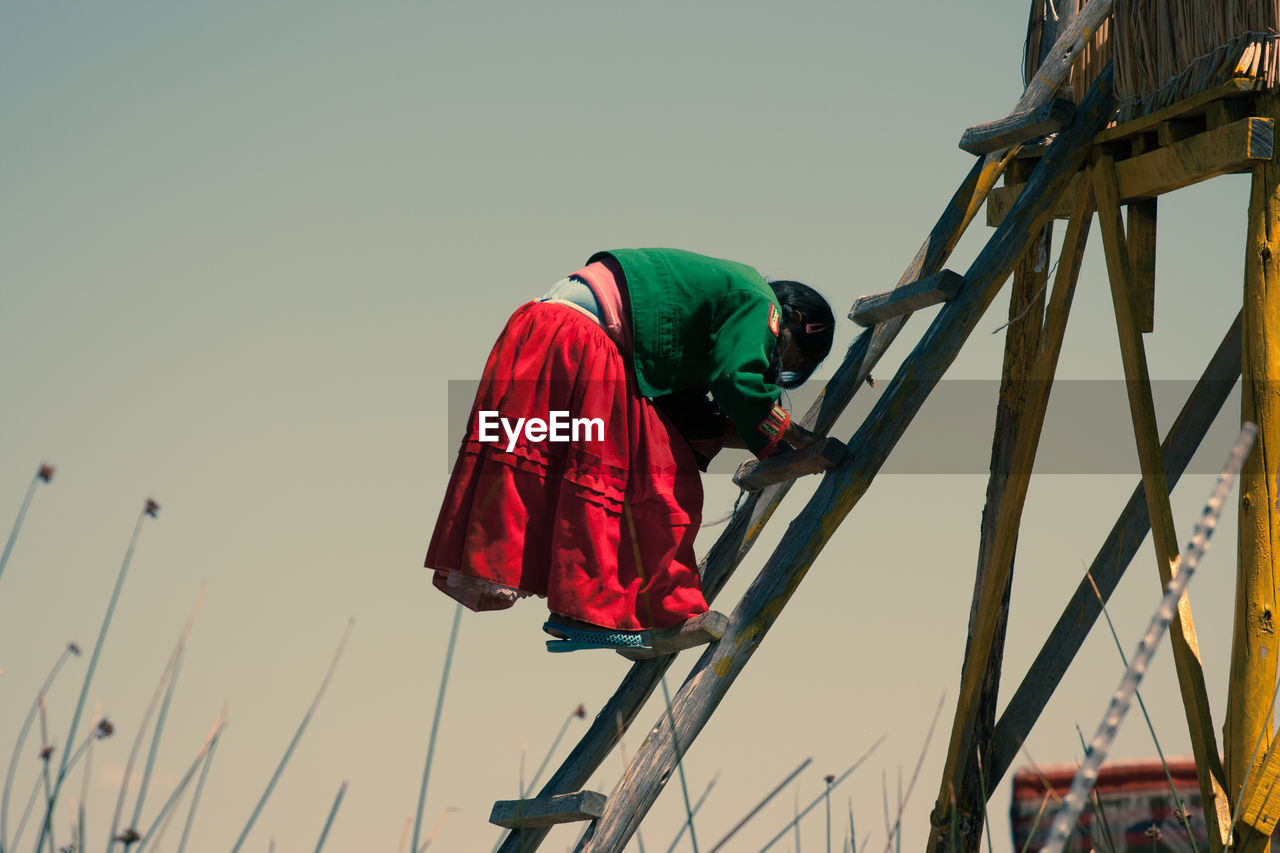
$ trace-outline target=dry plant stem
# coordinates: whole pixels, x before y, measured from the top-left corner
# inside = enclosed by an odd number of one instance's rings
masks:
[[[415,815],[411,849],[416,853],[419,849],[420,831],[436,741],[453,656],[463,608],[460,602],[456,607],[442,673],[441,684],[438,694],[428,747],[422,782]]]
[[[1034,819],[1026,840],[1021,848],[1020,853],[1027,853],[1029,847],[1045,811],[1050,795],[1046,793],[1042,800],[1041,804]]]
[[[42,760],[41,773],[46,799],[52,804],[52,791],[49,773],[49,762],[52,755],[52,747],[49,742],[47,728],[47,708],[46,695],[42,693],[39,698],[42,751]],[[50,827],[47,837],[47,842],[49,853],[54,853],[56,849],[52,828]],[[37,844],[37,853],[40,848]]]
[[[68,658],[73,654],[79,654],[77,647],[73,644],[68,644],[50,671],[31,706],[18,735],[6,775],[3,793],[0,797],[0,853],[8,849],[7,843],[8,833],[8,807],[13,779],[21,752],[25,744],[26,738],[40,710],[42,701]]]
[[[690,802],[686,778],[683,766],[683,751],[677,742],[678,759],[676,767],[681,789],[686,815],[686,825],[689,831],[693,853],[698,853],[698,848],[695,829],[693,823],[693,810]],[[660,682],[664,698],[666,713],[670,718],[670,710],[671,696],[664,673]]]
[[[765,807],[778,794],[812,762],[812,756],[804,760],[798,767],[789,774],[736,824],[708,853],[718,853],[728,841]]]
[[[343,781],[337,794],[317,844],[316,849],[316,853],[321,853],[331,827],[346,791],[348,783]]]
[[[134,740],[127,760],[111,824],[108,846],[108,853],[114,848],[120,828],[120,821],[134,766],[140,750],[143,738],[163,692],[165,697],[165,710],[167,708],[181,663],[182,653],[205,595],[206,587],[202,584],[200,591],[153,692]],[[165,714],[163,711],[157,724],[152,746],[134,814],[130,826],[136,830],[140,826],[142,805],[152,769]]]
[[[1135,695],[1152,739],[1167,780],[1173,800],[1180,816],[1186,814],[1186,808],[1178,792],[1144,701],[1139,690],[1135,690]],[[1090,572],[1086,570],[1086,577],[1092,587],[1124,667],[1128,668],[1128,661],[1104,600]],[[1198,848],[1188,823],[1180,818],[1179,822],[1186,831],[1187,837],[1194,853],[1198,853]]]
[[[285,768],[294,750],[302,737],[330,682],[347,643],[355,620],[349,620],[341,639],[322,682],[313,700],[268,784],[231,851],[235,853],[240,850]]]
[[[1100,766],[1131,702],[1133,694],[1177,608],[1177,604],[1209,543],[1223,505],[1258,432],[1255,425],[1246,423],[1198,523],[1191,541],[1183,553],[1178,572],[1168,584],[1163,599],[1139,645],[1091,744],[1084,762],[1075,777],[1071,788],[1051,827],[1049,838],[1044,849],[1045,853],[1061,853],[1097,777]]]
[[[149,515],[150,501],[147,508],[140,513],[111,595],[103,622],[92,653],[80,694],[74,712],[59,770],[48,802],[40,836],[41,843],[51,831],[53,809],[67,773],[67,761],[87,698],[110,624],[145,520]]]
[[[195,758],[180,781],[161,808],[152,825],[140,839],[135,853],[142,853],[148,843],[153,842],[166,824],[171,811],[189,784],[197,768],[206,761],[224,726],[223,714],[220,712]]]
[[[858,760],[835,780],[829,785],[833,789],[838,786],[866,761],[885,740],[887,736],[881,736]],[[763,853],[784,836],[811,810],[824,800],[825,793],[816,798],[802,811],[797,815],[795,819],[761,849],[760,853]]]
[[[413,822],[413,816],[408,816],[406,820],[399,844],[398,844],[396,853],[403,853],[408,843]]]
[[[209,745],[209,749],[201,768],[201,773],[196,786],[184,825],[183,832],[176,853],[185,853],[185,849],[190,836],[199,803],[202,798],[204,788],[209,771],[212,764],[219,738],[215,737]],[[225,705],[221,716],[225,719],[226,711]]]
[[[521,799],[535,789],[557,748],[573,719],[581,716],[575,708],[567,717],[548,751],[528,785],[521,785]]]
[[[699,798],[694,804],[691,812],[695,817],[717,782],[720,774],[718,772],[708,784]],[[676,847],[683,836],[686,829],[690,826],[690,822],[686,821],[680,828],[668,849],[666,853],[674,853]]]
[[[40,470],[36,472],[30,484],[20,508],[3,553],[0,557],[0,576],[2,576],[24,521],[25,516],[32,501],[38,485],[43,479]]]
[[[95,704],[91,718],[90,729],[87,738],[87,747],[84,770],[82,774],[82,780],[80,801],[78,805],[78,819],[75,823],[78,843],[73,838],[72,845],[74,850],[83,850],[84,845],[86,818],[86,806],[92,774],[92,765],[95,737],[98,725],[97,721],[102,719],[101,712],[101,702]]]
[[[909,783],[905,796],[900,796],[899,809],[894,824],[894,828],[890,836],[890,843],[896,834],[900,841],[900,831],[903,812],[914,788],[942,711],[945,699],[945,692],[940,698],[933,716]],[[886,845],[886,853],[889,849],[889,841]]]

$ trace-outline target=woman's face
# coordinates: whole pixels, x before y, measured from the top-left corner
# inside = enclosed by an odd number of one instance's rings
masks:
[[[793,339],[791,327],[787,327],[782,330],[779,336],[781,347],[780,359],[782,369],[786,371],[799,371],[806,366],[803,354]]]

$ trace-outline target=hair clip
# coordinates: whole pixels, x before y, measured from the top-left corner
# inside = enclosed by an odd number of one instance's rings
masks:
[[[804,328],[805,334],[814,334],[822,332],[826,330],[826,324],[818,322],[814,323],[807,323]]]

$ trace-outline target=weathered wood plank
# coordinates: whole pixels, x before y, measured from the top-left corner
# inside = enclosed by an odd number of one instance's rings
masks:
[[[1204,121],[1186,118],[1175,118],[1160,123],[1156,129],[1158,141],[1161,146],[1171,146],[1204,132],[1207,128]]]
[[[855,451],[823,478],[810,502],[795,520],[730,617],[729,630],[719,642],[706,649],[670,705],[637,752],[622,784],[614,790],[627,792],[620,798],[611,797],[588,848],[593,851],[618,851],[629,840],[674,771],[679,756],[692,745],[840,523],[866,491],[901,436],[976,325],[1028,245],[1050,219],[1051,203],[1088,156],[1089,142],[1113,112],[1111,66],[1105,68],[1078,109],[1074,123],[1058,135],[1005,224],[998,229],[964,275],[968,287],[954,300],[944,305],[916,347],[905,360],[849,444]],[[977,653],[975,666],[984,667],[988,650],[978,629],[970,653]],[[1072,24],[1080,22],[1095,3],[1089,3]]]
[[[1000,150],[1010,146],[1056,132],[1070,124],[1075,111],[1074,102],[1056,97],[1038,108],[1017,112],[1002,119],[970,127],[963,134],[959,143],[961,149],[976,155],[982,155]]]
[[[1173,145],[1117,162],[1115,168],[1121,201],[1125,202],[1154,197],[1221,175],[1251,169],[1257,162],[1271,159],[1273,152],[1274,122],[1271,118],[1250,117],[1201,134]],[[989,225],[998,225],[1022,189],[1022,184],[994,189],[988,198],[987,219]],[[1067,218],[1074,186],[1054,210],[1057,218]]]
[[[509,829],[518,829],[536,827],[548,827],[559,824],[596,819],[603,813],[606,801],[604,794],[592,791],[579,792],[531,799],[499,801],[493,805],[489,823]]]
[[[1020,183],[995,188],[987,197],[986,216],[987,225],[991,227],[999,226],[1017,199],[1025,185]],[[1068,188],[1056,201],[1053,208],[1053,218],[1067,220],[1071,214],[1079,183],[1078,174],[1072,180]]]
[[[1276,790],[1276,784],[1280,779],[1280,751],[1273,747],[1266,751],[1265,756],[1260,756],[1247,789],[1243,794],[1240,815],[1240,823],[1257,833],[1258,838],[1268,839],[1272,837],[1280,820],[1280,790]],[[1250,846],[1257,846],[1255,839]],[[1237,836],[1242,841],[1246,840]]]
[[[860,297],[854,304],[848,315],[854,322],[865,327],[951,300],[964,288],[964,278],[949,270],[943,271],[884,293]]]
[[[1247,118],[1212,130],[1170,146],[1117,163],[1115,167],[1121,201],[1153,197],[1218,176],[1250,168],[1259,160],[1268,160],[1272,157],[1274,121],[1267,118]]]
[[[1162,589],[1175,574],[1180,552],[1166,478],[1159,452],[1159,437],[1145,351],[1137,323],[1135,296],[1121,217],[1119,195],[1113,162],[1104,156],[1093,168],[1092,176],[1104,246],[1135,437],[1151,522],[1153,542]],[[1224,780],[1188,594],[1184,592],[1169,630],[1205,811],[1211,851],[1221,851],[1230,831],[1230,810],[1223,788]]]
[[[734,483],[746,491],[757,491],[768,486],[827,470],[840,462],[847,450],[846,446],[836,438],[827,437],[800,451],[785,452],[763,460],[751,459],[741,464],[734,476]]]
[[[974,707],[957,706],[952,737],[976,744],[978,748],[956,756],[957,765],[943,769],[944,788],[933,810],[937,825],[949,826],[952,807],[959,813],[960,849],[969,853],[979,849],[985,804],[982,793],[994,791],[991,778],[981,779],[980,773],[990,774],[990,751],[999,687],[1000,667],[1019,526],[1049,399],[1092,219],[1092,191],[1086,182],[1068,227],[1047,312],[1042,297],[1049,266],[1035,257],[1025,257],[1015,277],[1015,292],[1022,296],[1011,300],[1009,328],[986,505],[983,513],[978,565],[970,623],[970,643],[975,624],[993,624],[992,648]],[[931,849],[952,849],[956,838],[931,837]],[[1051,238],[1048,226],[1031,252],[1047,251]],[[983,600],[983,590],[999,592],[999,600]],[[962,684],[980,676],[966,669],[962,673]]]
[[[1101,605],[1090,581],[1097,586],[1102,602],[1108,600],[1148,534],[1150,525],[1144,486],[1140,479],[1122,512],[1004,710],[994,732],[991,762],[993,784],[1002,778],[1016,758],[1024,742],[1101,613]],[[1175,419],[1161,447],[1161,460],[1169,487],[1176,485],[1241,375],[1241,318],[1237,316]]]
[[[645,640],[652,648],[642,650],[634,649],[619,649],[617,654],[634,661],[646,660],[661,656],[673,654],[684,650],[716,641],[722,637],[728,625],[728,617],[718,611],[709,611],[687,621],[681,625],[666,629],[657,629],[641,632]]]
[[[1130,259],[1130,268],[1135,292],[1138,327],[1141,333],[1151,333],[1154,328],[1154,319],[1157,207],[1158,199],[1152,198],[1132,202],[1127,207],[1127,241]]]
[[[1280,189],[1280,164],[1273,161],[1258,165],[1252,177],[1244,281],[1243,314],[1242,417],[1259,425],[1259,436],[1241,474],[1238,519],[1238,557],[1235,616],[1224,739],[1228,791],[1236,792],[1248,777],[1251,786],[1260,781],[1250,767],[1259,739],[1264,750],[1272,743],[1272,697],[1277,675],[1277,647],[1275,634],[1276,586],[1280,578],[1280,539],[1273,477],[1280,459],[1280,383],[1280,341],[1275,334],[1280,325]],[[1244,824],[1237,827],[1237,849],[1249,853],[1266,849],[1268,836]],[[1258,106],[1269,116],[1280,118],[1280,99],[1262,97]]]
[[[1099,144],[1124,138],[1133,134],[1155,128],[1163,122],[1182,116],[1203,112],[1207,104],[1226,99],[1247,97],[1255,91],[1257,83],[1254,78],[1240,77],[1199,93],[1162,109],[1124,123],[1113,126],[1099,133],[1094,141]]]

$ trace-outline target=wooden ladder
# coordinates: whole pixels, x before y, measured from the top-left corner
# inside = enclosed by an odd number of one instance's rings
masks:
[[[1074,61],[1111,11],[1112,0],[1092,0],[1072,19],[1007,120],[995,123],[1000,146],[1015,145],[1013,150],[994,150],[979,157],[892,292],[858,300],[850,315],[869,326],[852,344],[838,369],[800,423],[819,434],[829,431],[913,312],[929,305],[942,305],[922,339],[906,359],[848,445],[830,439],[785,460],[743,465],[735,479],[748,493],[702,564],[703,588],[708,601],[713,601],[758,537],[797,475],[825,469],[826,473],[813,496],[730,615],[718,637],[710,638],[697,664],[629,764],[624,797],[581,790],[621,739],[670,666],[674,653],[636,661],[585,734],[535,798],[496,803],[491,821],[512,829],[499,848],[502,853],[536,850],[556,822],[592,821],[576,849],[599,853],[623,850],[676,767],[758,645],[838,525],[859,500],[1016,265],[1054,215],[1054,207],[1089,154],[1093,137],[1105,126],[1113,111],[1110,68],[1101,74],[1082,103],[1066,116],[1062,106],[1048,106]],[[1063,126],[990,240],[963,276],[942,269],[953,248],[988,196],[1021,141],[1044,134],[1047,122]]]

